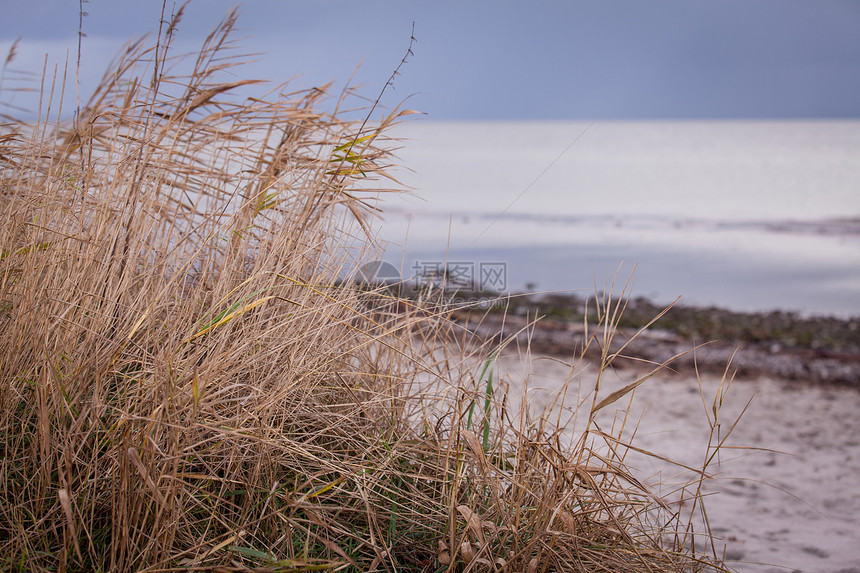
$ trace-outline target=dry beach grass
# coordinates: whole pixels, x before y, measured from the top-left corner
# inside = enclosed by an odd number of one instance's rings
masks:
[[[622,305],[598,299],[599,325],[587,338],[588,347],[603,349],[578,415],[583,429],[571,444],[560,440],[560,420],[506,397],[503,384],[492,376],[493,347],[469,344],[443,308],[388,298],[356,288],[349,275],[373,254],[367,236],[378,192],[387,185],[392,145],[385,131],[403,115],[395,112],[375,122],[349,121],[350,92],[330,102],[325,88],[290,94],[282,87],[261,98],[242,97],[236,91],[254,82],[234,79],[242,58],[231,56],[231,13],[192,60],[176,61],[169,49],[179,16],[163,27],[152,46],[143,41],[129,45],[72,123],[50,105],[63,82],[44,82],[41,117],[28,123],[6,116],[0,130],[0,509],[0,569],[26,571],[687,571],[720,569],[719,547],[710,541],[700,488],[707,468],[673,494],[673,506],[652,494],[624,465],[628,444],[622,419],[614,429],[597,425],[597,413],[621,403],[649,376],[650,368],[614,393],[600,387],[601,376],[624,352],[608,352]],[[710,459],[717,444],[711,440],[703,459]]]

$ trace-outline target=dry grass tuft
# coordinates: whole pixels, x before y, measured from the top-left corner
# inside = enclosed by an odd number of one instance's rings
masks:
[[[391,146],[384,134],[404,114],[395,113],[370,126],[340,118],[349,93],[336,100],[334,113],[322,112],[326,89],[294,93],[277,90],[267,99],[242,99],[235,92],[252,81],[222,80],[242,59],[227,55],[235,15],[230,13],[192,62],[173,61],[169,48],[175,20],[151,48],[140,40],[121,54],[75,122],[50,121],[53,86],[45,86],[43,114],[35,124],[9,120],[0,127],[0,437],[0,569],[25,571],[657,571],[699,570],[710,560],[689,550],[688,521],[650,494],[624,467],[624,444],[591,424],[574,448],[563,447],[547,415],[527,423],[528,412],[514,415],[483,364],[494,349],[470,348],[443,312],[362,292],[345,279],[365,259],[377,188],[385,184]],[[611,333],[616,316],[608,303],[602,319],[605,333]],[[594,397],[588,416],[612,402]]]

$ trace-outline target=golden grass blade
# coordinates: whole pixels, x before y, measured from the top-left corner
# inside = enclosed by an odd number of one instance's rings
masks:
[[[69,495],[67,489],[61,489],[57,491],[60,503],[66,518],[66,522],[71,536],[76,554],[79,559],[83,559],[78,542],[74,516]]]
[[[238,308],[241,303],[237,303],[216,316],[212,323],[204,327],[191,337],[182,342],[187,343],[208,333],[229,322],[234,318],[238,317],[247,312],[261,305],[270,300],[279,298],[275,296],[267,296],[245,305]]]
[[[456,509],[461,516],[465,519],[468,529],[475,540],[479,542],[483,546],[486,542],[486,540],[483,528],[482,521],[479,516],[472,511],[472,509],[465,505],[458,505]]]
[[[645,375],[637,378],[636,380],[620,389],[613,392],[608,396],[597,403],[592,409],[592,414],[595,413],[609,405],[616,402],[650,379],[658,373],[666,368],[674,361],[689,353],[690,349],[672,357],[664,363],[658,366]]]
[[[151,476],[147,468],[142,461],[134,448],[128,448],[127,453],[130,460],[137,470],[140,476],[159,505],[164,507],[165,501],[161,492],[156,485]]]

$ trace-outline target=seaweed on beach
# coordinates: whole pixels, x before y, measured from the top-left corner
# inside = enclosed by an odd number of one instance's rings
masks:
[[[722,372],[730,359],[737,372],[746,376],[769,376],[792,381],[856,386],[860,380],[860,319],[819,316],[806,317],[790,312],[743,313],[712,307],[701,308],[677,304],[659,305],[645,298],[629,298],[618,321],[619,341],[636,335],[626,349],[631,358],[660,362],[686,348],[696,347],[695,352],[674,363],[673,368],[694,373],[698,371]],[[518,330],[521,345],[527,342],[532,351],[563,357],[578,353],[584,344],[586,325],[596,325],[600,319],[598,308],[593,301],[572,293],[496,295],[495,303],[485,310],[478,309],[476,305],[460,305],[454,316],[480,337],[502,339]],[[470,299],[459,292],[459,298]],[[482,293],[483,301],[490,295]]]
[[[805,316],[791,311],[742,312],[716,307],[698,307],[674,303],[671,311],[661,318],[658,328],[695,341],[718,341],[734,344],[754,344],[792,351],[815,351],[825,353],[860,355],[860,317],[844,318],[829,316]],[[576,322],[596,320],[596,312],[588,308],[587,299],[576,294],[549,294],[516,296],[511,298],[508,310]],[[624,328],[638,329],[647,324],[667,307],[640,296],[630,300],[619,325]]]

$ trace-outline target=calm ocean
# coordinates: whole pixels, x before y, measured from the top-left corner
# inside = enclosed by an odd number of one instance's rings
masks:
[[[792,310],[807,314],[860,315],[860,121],[781,121],[643,122],[466,123],[413,122],[399,127],[394,135],[405,138],[398,158],[407,169],[397,172],[400,181],[413,189],[412,195],[385,199],[379,237],[388,243],[385,258],[409,276],[443,263],[475,282],[508,290],[570,290],[587,294],[603,287],[619,269],[622,284],[636,264],[632,294],[666,302],[680,296],[688,304],[721,306],[739,310]]]

